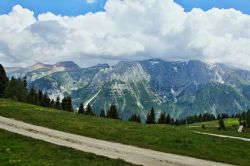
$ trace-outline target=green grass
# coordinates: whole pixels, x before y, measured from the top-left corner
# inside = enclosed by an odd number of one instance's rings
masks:
[[[115,166],[120,165],[127,165],[127,166],[131,165],[120,160],[114,160],[102,157],[87,153],[82,152],[68,148],[66,148],[59,146],[40,141],[30,138],[11,133],[6,131],[0,130],[0,165],[10,166],[13,165],[17,166],[22,165],[36,166],[40,165],[47,166],[70,166],[75,165],[73,166],[82,165],[90,166],[113,165]]]
[[[31,105],[0,99],[0,115],[21,120],[26,122],[59,130],[95,138],[128,144],[139,146],[156,150],[200,158],[204,159],[217,161],[240,165],[249,165],[250,161],[250,143],[237,140],[201,135],[193,133],[190,129],[184,126],[179,127],[164,125],[146,125],[116,120],[98,118],[87,116],[80,116],[73,113],[63,112],[63,111],[44,108]]]
[[[250,138],[250,132],[245,132],[239,133],[237,132],[239,125],[239,123],[238,118],[228,118],[224,120],[225,126],[226,126],[226,130],[218,130],[218,120],[211,121],[205,122],[201,122],[188,125],[189,126],[191,126],[187,129],[192,130],[206,132],[217,134],[219,134],[231,136],[247,138]],[[202,124],[204,124],[206,128],[205,130],[201,128]]]

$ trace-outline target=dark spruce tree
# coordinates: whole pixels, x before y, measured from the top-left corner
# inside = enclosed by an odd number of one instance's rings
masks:
[[[67,96],[68,97],[64,97],[62,101],[61,106],[62,110],[66,111],[73,112],[72,102],[71,97]]]
[[[166,117],[165,113],[161,113],[161,114],[158,120],[158,124],[166,124]]]
[[[248,110],[246,114],[246,127],[249,128],[250,128],[250,110]]]
[[[146,124],[155,124],[155,112],[153,107],[152,106],[151,110],[147,115]]]
[[[171,124],[171,118],[169,114],[166,116],[166,124]]]
[[[141,121],[140,116],[136,114],[132,114],[130,118],[127,120],[133,122],[141,123]]]
[[[57,96],[55,104],[55,108],[60,110],[61,109],[61,105],[60,98],[61,97]]]
[[[49,96],[48,98],[48,94],[46,93],[44,93],[42,101],[42,106],[45,107],[50,107],[50,101],[51,103]]]
[[[106,115],[104,109],[101,109],[100,117],[104,117],[102,118],[106,117]]]
[[[177,118],[174,123],[176,126],[179,126],[180,124],[179,120]]]
[[[37,105],[38,103],[38,95],[36,90],[34,86],[32,86],[29,91],[27,98],[27,102],[31,104]]]
[[[218,130],[225,130],[226,129],[224,121],[225,120],[221,118],[219,121],[219,126]]]
[[[8,84],[8,78],[5,71],[4,67],[0,64],[0,98],[4,97],[4,93],[6,88]]]
[[[94,113],[90,104],[88,104],[85,112],[86,115],[90,115],[95,116],[95,113]]]
[[[38,92],[38,105],[41,105],[42,107],[43,99],[43,93],[40,89]]]
[[[112,104],[111,104],[110,108],[107,113],[107,116],[105,117],[115,119],[119,119],[119,116],[116,105]]]
[[[27,93],[28,91],[25,83],[24,80],[19,78],[20,79],[14,79],[16,78],[12,77],[6,88],[4,93],[4,97],[19,101],[24,102],[27,100]]]
[[[84,115],[83,114],[85,113],[84,108],[84,107],[83,103],[81,103],[78,110],[78,114]]]

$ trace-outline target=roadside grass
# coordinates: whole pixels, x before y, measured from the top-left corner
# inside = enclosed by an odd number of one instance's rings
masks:
[[[250,143],[238,140],[201,135],[193,133],[192,130],[183,125],[179,127],[166,125],[146,125],[109,119],[99,118],[88,116],[77,115],[72,113],[25,104],[3,99],[0,99],[0,115],[6,117],[12,118],[33,124],[63,131],[77,134],[110,141],[123,143],[156,150],[204,159],[229,163],[239,165],[249,165],[250,161]]]
[[[14,165],[18,166],[24,165],[35,166],[39,165],[48,166],[63,166],[61,165],[68,166],[77,165],[96,166],[107,165],[120,166],[124,165],[128,166],[132,164],[130,164],[125,162],[121,160],[115,160],[79,151],[55,145],[41,141],[11,133],[6,131],[0,130],[0,165]]]
[[[226,126],[226,130],[218,130],[218,120],[203,122],[196,123],[188,125],[188,129],[198,131],[211,133],[223,135],[233,136],[237,137],[250,138],[250,132],[245,132],[239,133],[237,132],[239,125],[239,119],[237,118],[228,118],[224,120],[225,126]],[[202,127],[200,127],[204,124],[206,128],[207,129],[202,129]]]

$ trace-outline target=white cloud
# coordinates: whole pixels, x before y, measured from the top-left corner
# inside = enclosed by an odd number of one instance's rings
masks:
[[[86,0],[87,3],[95,3],[97,1],[95,0]]]
[[[38,61],[42,62],[53,63],[57,61],[68,60],[73,60],[82,66],[87,66],[99,63],[108,62],[112,63],[122,60],[130,60],[154,58],[161,58],[167,60],[182,60],[197,59],[212,62],[221,62],[250,69],[250,26],[250,16],[242,13],[233,9],[212,9],[206,12],[200,9],[194,9],[190,12],[186,13],[181,6],[177,4],[172,0],[126,0],[122,1],[114,0],[108,0],[105,6],[105,11],[72,17],[56,15],[52,13],[44,13],[39,15],[37,19],[34,17],[33,12],[18,5],[13,8],[12,12],[6,15],[0,15],[0,58],[1,63],[12,65],[29,65]]]

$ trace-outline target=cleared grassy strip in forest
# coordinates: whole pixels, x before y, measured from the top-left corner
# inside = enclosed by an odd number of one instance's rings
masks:
[[[129,166],[130,164],[125,162],[121,160],[114,160],[75,150],[51,144],[26,137],[11,133],[6,131],[0,130],[0,165],[28,165],[32,166],[33,165],[58,166],[65,165],[63,166],[82,165],[90,166],[105,165],[115,165],[113,166],[121,165],[125,165]]]
[[[77,134],[110,141],[119,142],[157,150],[205,159],[241,165],[248,165],[250,162],[250,144],[246,142],[222,138],[218,138],[196,134],[186,127],[182,126],[178,127],[165,125],[148,125],[126,122],[116,120],[99,118],[88,116],[82,116],[71,113],[26,104],[15,102],[8,100],[0,99],[0,115],[3,116],[50,128]]]

